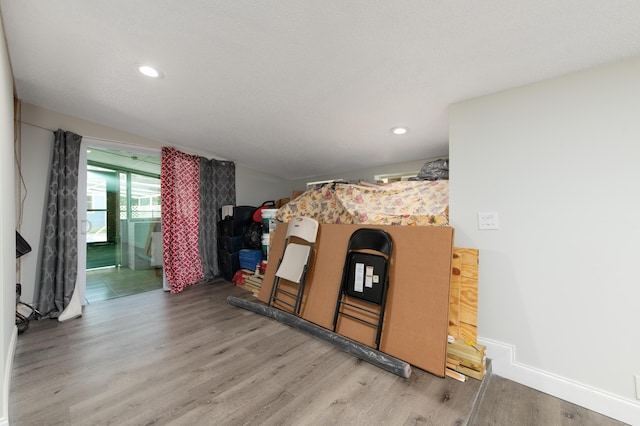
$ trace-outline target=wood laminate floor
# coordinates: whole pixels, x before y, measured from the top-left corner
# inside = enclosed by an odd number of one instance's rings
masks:
[[[487,381],[483,398],[478,398],[481,383],[473,379],[463,384],[449,378],[440,378],[414,368],[410,379],[403,379],[360,360],[308,335],[255,313],[231,306],[225,300],[230,295],[254,300],[250,293],[221,280],[191,287],[181,294],[172,295],[159,290],[87,305],[81,318],[62,323],[49,320],[34,322],[18,339],[11,385],[9,411],[11,425],[405,425],[615,425],[621,424],[603,416],[495,376]]]

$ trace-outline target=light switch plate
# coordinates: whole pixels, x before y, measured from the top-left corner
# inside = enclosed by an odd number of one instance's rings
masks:
[[[640,374],[636,374],[635,377],[635,378],[636,398],[640,400]]]
[[[498,230],[499,226],[498,213],[496,212],[478,212],[478,230]]]

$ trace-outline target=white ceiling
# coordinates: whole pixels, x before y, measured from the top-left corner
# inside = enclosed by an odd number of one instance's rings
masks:
[[[445,155],[448,151],[448,104],[583,69],[640,55],[640,1],[632,0],[279,0],[263,1],[221,0],[0,0],[17,92],[22,101],[216,157],[287,178],[299,178]],[[165,76],[151,81],[133,69],[136,63],[154,64]],[[401,124],[410,127],[408,135],[394,136],[388,130]]]

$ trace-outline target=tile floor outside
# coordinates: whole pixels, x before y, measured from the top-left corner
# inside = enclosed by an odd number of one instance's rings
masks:
[[[88,304],[124,296],[160,289],[162,288],[162,269],[156,269],[132,270],[125,267],[120,268],[112,267],[95,269],[86,271],[86,292],[85,297]]]

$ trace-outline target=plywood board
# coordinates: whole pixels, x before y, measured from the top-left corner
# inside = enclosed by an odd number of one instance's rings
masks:
[[[477,310],[478,302],[478,259],[479,253],[477,249],[463,248],[453,247],[449,305],[449,319],[448,334],[457,339],[468,340],[475,342],[477,341],[477,322],[478,314]]]

